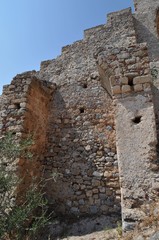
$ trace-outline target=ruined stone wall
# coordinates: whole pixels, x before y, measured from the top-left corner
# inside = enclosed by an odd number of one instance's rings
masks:
[[[40,71],[19,75],[12,81],[11,85],[4,87],[3,98],[6,102],[5,106],[2,102],[1,119],[1,129],[3,133],[11,131],[18,136],[23,136],[33,132],[35,143],[33,149],[36,154],[40,155],[40,162],[36,160],[33,165],[28,168],[32,175],[38,175],[45,167],[45,177],[56,180],[48,183],[47,195],[50,204],[56,207],[55,211],[65,214],[73,214],[80,215],[102,213],[106,214],[115,213],[120,213],[120,193],[119,178],[115,138],[114,115],[114,111],[111,98],[101,86],[97,65],[93,54],[100,50],[103,46],[107,45],[107,49],[116,44],[120,45],[136,42],[133,23],[133,19],[130,8],[119,12],[109,14],[107,24],[84,31],[84,39],[62,49],[62,54],[56,59],[42,62]],[[49,82],[57,84],[57,89],[50,100]],[[28,166],[21,158],[20,165],[20,171],[23,177]],[[41,83],[36,77],[43,80]]]
[[[33,145],[32,145],[30,150],[33,154],[33,158],[30,160],[26,158],[20,158],[16,167],[17,167],[18,174],[22,180],[18,188],[18,193],[19,195],[25,191],[29,185],[32,177],[38,177],[42,176],[43,172],[42,163],[41,165],[40,161],[44,153],[44,150],[47,143],[47,139],[46,137],[49,109],[50,99],[55,89],[56,88],[49,83],[43,82],[39,80],[34,76],[35,72],[29,72],[24,74],[18,75],[14,78],[10,85],[5,86],[3,90],[3,94],[1,97],[2,101],[0,111],[0,117],[1,135],[5,135],[7,132],[11,132],[19,140],[24,138],[31,137],[33,141]]]
[[[148,0],[142,11],[140,1],[135,0],[137,11],[133,17],[131,9],[127,9],[109,14],[107,23],[84,31],[84,39],[62,48],[62,54],[55,59],[42,62],[39,72],[31,72],[16,76],[11,85],[4,87],[4,91],[0,99],[0,129],[2,134],[8,131],[12,131],[18,136],[23,136],[29,133],[33,133],[35,143],[33,147],[34,152],[39,156],[29,170],[32,175],[42,174],[44,168],[44,176],[50,180],[46,186],[46,195],[50,204],[56,212],[66,215],[113,214],[120,214],[120,207],[122,202],[122,215],[125,230],[130,229],[133,224],[144,216],[144,212],[138,211],[145,201],[149,201],[152,197],[156,198],[156,187],[159,181],[156,172],[158,168],[156,157],[156,131],[154,117],[154,108],[152,96],[152,84],[150,75],[149,58],[157,63],[158,57],[158,46],[157,31],[152,23],[155,18],[151,18],[158,5],[156,0],[152,8]],[[28,168],[24,160],[20,160],[21,176],[25,174],[24,168]],[[157,116],[159,112],[156,99],[155,108]],[[148,42],[148,53],[146,44],[137,44],[144,41]],[[157,99],[158,94],[153,91],[153,96]],[[122,200],[120,198],[120,183],[122,192]],[[115,131],[114,114],[116,118],[116,129]],[[157,79],[153,88],[158,85]]]
[[[52,182],[52,186],[49,185],[47,190],[49,201],[57,208],[56,211],[63,213],[80,215],[102,213],[106,214],[115,213],[120,213],[120,191],[115,139],[114,114],[112,100],[101,86],[98,70],[93,53],[97,53],[104,45],[108,49],[113,45],[117,44],[121,45],[136,42],[132,16],[130,8],[119,12],[108,15],[108,23],[85,31],[84,34],[84,40],[79,41],[69,46],[63,47],[61,56],[53,60],[42,62],[40,71],[38,74],[41,78],[57,84],[58,88],[52,100],[52,104],[49,122],[49,147],[45,158],[46,174],[50,174],[57,172],[58,177],[56,183]]]
[[[59,176],[56,182],[53,182],[52,186],[48,185],[48,191],[47,191],[49,199],[54,201],[58,212],[79,214],[120,212],[120,197],[118,173],[115,140],[115,134],[112,102],[101,87],[98,77],[87,82],[87,88],[83,88],[83,86],[79,86],[79,91],[74,91],[73,85],[72,87],[65,88],[66,93],[61,94],[59,90],[55,93],[51,108],[49,135],[49,145],[45,160],[47,174],[56,172]]]

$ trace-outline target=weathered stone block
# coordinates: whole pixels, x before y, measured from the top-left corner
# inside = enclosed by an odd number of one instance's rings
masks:
[[[119,85],[115,85],[117,86],[112,87],[112,91],[114,95],[116,94],[120,94],[121,92],[121,87]]]
[[[96,171],[94,171],[93,174],[94,177],[101,178],[103,175],[104,174]]]
[[[87,191],[86,194],[87,197],[92,197],[93,193],[92,191]]]
[[[134,86],[134,91],[137,92],[143,91],[143,85],[141,84],[137,84],[135,85]]]
[[[25,108],[27,105],[27,103],[25,102],[21,102],[20,105],[20,107]]]
[[[139,76],[134,78],[133,80],[133,84],[138,84],[151,83],[152,81],[151,76],[150,75],[147,75],[143,76]]]
[[[121,83],[124,85],[128,85],[128,77],[122,77],[121,79]]]
[[[133,90],[131,90],[131,86],[127,85],[123,85],[122,88],[122,93],[129,93]]]
[[[96,214],[98,210],[97,207],[98,206],[93,205],[95,206],[90,206],[90,211],[92,214]]]

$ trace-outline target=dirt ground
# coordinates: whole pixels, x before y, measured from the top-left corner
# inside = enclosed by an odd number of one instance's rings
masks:
[[[69,236],[65,238],[59,238],[59,240],[63,239],[64,240],[117,240],[121,239],[119,237],[118,231],[115,229],[111,229],[113,230],[107,230],[96,232],[82,236],[70,236],[69,238]]]
[[[49,234],[49,236],[45,239],[48,240],[119,240],[120,238],[121,230],[121,226],[119,218],[116,216],[107,217],[103,215],[104,216],[98,216],[90,218],[78,219],[77,219],[73,221],[71,219],[67,219],[63,221],[62,222],[58,221],[50,226],[48,230]],[[44,238],[41,239],[45,240]]]

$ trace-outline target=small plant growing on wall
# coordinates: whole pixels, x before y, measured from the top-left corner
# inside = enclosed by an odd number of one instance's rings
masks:
[[[18,177],[16,168],[17,162],[19,157],[24,155],[26,161],[32,161],[32,155],[28,149],[32,144],[31,137],[25,140],[20,142],[21,143],[16,142],[14,135],[11,132],[4,137],[0,139],[0,239],[5,240],[12,239],[10,240],[36,239],[36,235],[39,230],[47,224],[50,217],[47,214],[47,202],[44,198],[44,193],[41,187],[39,186],[43,185],[43,181],[41,180],[37,182],[36,179],[32,179],[32,181],[29,187],[24,194],[23,201],[17,201],[16,196],[16,189],[21,180]]]
[[[155,66],[151,69],[151,73],[153,80],[156,80],[158,76],[158,71],[156,67]]]

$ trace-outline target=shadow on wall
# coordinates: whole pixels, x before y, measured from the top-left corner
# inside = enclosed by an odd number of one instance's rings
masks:
[[[50,205],[55,212],[64,216],[79,216],[104,214],[106,215],[117,214],[119,219],[121,218],[120,205],[120,193],[117,161],[115,152],[111,152],[111,149],[105,148],[104,150],[104,138],[100,138],[99,134],[96,130],[96,122],[90,122],[85,120],[88,113],[88,109],[75,107],[71,109],[67,106],[63,99],[59,90],[57,90],[54,96],[51,106],[48,134],[48,147],[43,164],[45,165],[45,173],[47,178],[52,178],[54,179],[49,181],[46,187],[47,198],[48,198]],[[92,115],[92,121],[95,121],[93,114],[95,109],[91,109]]]
[[[134,17],[134,21],[136,30],[137,43],[140,43],[147,42],[148,48],[148,50],[150,61],[155,61],[159,60],[159,38],[158,38],[151,32],[149,30],[146,26],[142,24],[143,23],[135,18]],[[157,29],[159,29],[159,22],[157,21],[156,25]],[[159,32],[158,33],[159,35]]]
[[[155,161],[156,167],[154,165],[154,171],[157,171],[158,173],[159,169],[159,103],[158,105],[159,101],[159,89],[157,88],[153,85],[152,92],[153,90],[154,100],[153,98],[154,103],[155,113],[156,122],[157,134],[157,146],[156,144],[157,152],[157,160]]]

